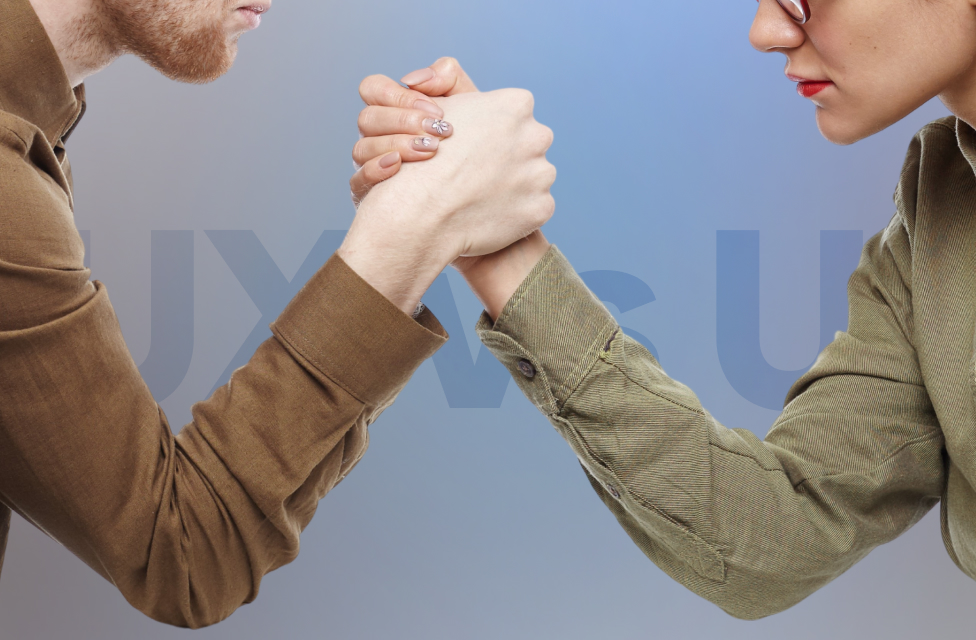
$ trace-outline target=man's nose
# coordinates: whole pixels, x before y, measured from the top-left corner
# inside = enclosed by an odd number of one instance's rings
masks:
[[[785,10],[781,8],[776,0],[759,0],[759,7],[750,32],[750,42],[755,49],[762,52],[772,52],[787,49],[795,49],[802,45],[806,35],[803,29],[792,20]]]

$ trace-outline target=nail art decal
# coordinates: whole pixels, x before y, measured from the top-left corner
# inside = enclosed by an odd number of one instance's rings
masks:
[[[440,119],[436,119],[431,125],[434,130],[440,135],[444,135],[450,130],[451,126],[448,122]]]

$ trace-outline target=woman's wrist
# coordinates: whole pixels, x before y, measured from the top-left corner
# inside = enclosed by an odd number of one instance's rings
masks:
[[[482,303],[492,320],[497,320],[505,306],[531,271],[548,251],[550,246],[540,230],[535,232],[502,250],[492,254],[475,258],[461,258],[453,264],[465,279],[469,286]]]

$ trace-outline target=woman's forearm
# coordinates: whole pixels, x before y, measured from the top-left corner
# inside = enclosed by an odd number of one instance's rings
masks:
[[[475,258],[460,258],[456,265],[475,294],[479,299],[492,319],[497,320],[508,301],[550,247],[549,243],[540,231],[536,231],[525,238],[496,253]]]

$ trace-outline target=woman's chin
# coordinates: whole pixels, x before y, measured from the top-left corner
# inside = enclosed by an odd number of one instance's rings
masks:
[[[850,145],[871,135],[880,129],[867,126],[863,123],[850,118],[845,118],[821,107],[817,107],[816,112],[817,125],[822,135],[829,141],[838,145]]]
[[[896,123],[913,111],[916,106],[899,111],[889,110],[883,113],[869,113],[865,114],[853,113],[835,109],[828,109],[818,106],[816,110],[817,125],[822,135],[829,141],[838,145],[849,145],[871,136],[884,130]]]

